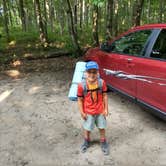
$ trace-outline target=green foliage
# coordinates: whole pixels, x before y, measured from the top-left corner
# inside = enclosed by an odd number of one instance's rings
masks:
[[[90,0],[92,4],[97,5],[95,6],[102,7],[103,6],[106,0]]]
[[[32,29],[27,32],[24,32],[20,29],[22,28],[16,27],[18,28],[12,28],[11,31],[11,41],[14,40],[19,44],[23,43],[34,42],[38,40],[38,36],[39,36],[38,32],[34,29]]]

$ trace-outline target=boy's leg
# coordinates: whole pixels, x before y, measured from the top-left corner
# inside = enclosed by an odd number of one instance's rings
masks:
[[[100,133],[100,136],[101,148],[104,154],[104,155],[108,155],[109,153],[109,146],[106,140],[105,129],[99,129]]]
[[[84,130],[84,141],[81,147],[81,151],[82,153],[86,152],[86,151],[90,144],[90,131],[86,130]]]
[[[104,154],[107,155],[109,154],[109,148],[108,144],[106,140],[106,130],[105,132],[106,124],[106,118],[102,115],[98,115],[96,120],[96,124],[99,129],[100,135],[101,148]]]
[[[90,144],[90,131],[93,130],[94,126],[94,119],[92,115],[87,115],[87,119],[85,120],[83,124],[84,132],[84,141],[81,147],[81,150],[83,153],[86,152],[86,151]]]
[[[86,130],[84,130],[84,138],[89,141],[90,141],[90,131]]]
[[[100,134],[100,138],[101,142],[105,141],[106,139],[105,133],[105,129],[99,129]]]

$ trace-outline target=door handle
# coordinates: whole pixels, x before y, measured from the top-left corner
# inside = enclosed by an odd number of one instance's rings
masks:
[[[130,62],[134,59],[131,58],[127,58],[127,62],[131,63]]]

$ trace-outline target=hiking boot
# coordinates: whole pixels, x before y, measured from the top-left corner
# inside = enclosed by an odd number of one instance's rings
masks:
[[[107,142],[105,141],[103,142],[101,142],[101,147],[102,151],[104,154],[105,155],[109,155],[109,146]]]
[[[90,142],[89,141],[85,139],[83,144],[81,146],[81,152],[84,153],[85,153],[88,148],[89,148],[90,144]]]

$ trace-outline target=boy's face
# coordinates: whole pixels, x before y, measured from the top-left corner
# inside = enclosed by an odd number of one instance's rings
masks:
[[[96,81],[96,80],[98,76],[98,70],[94,69],[90,69],[86,71],[87,79],[88,81],[92,82]]]

